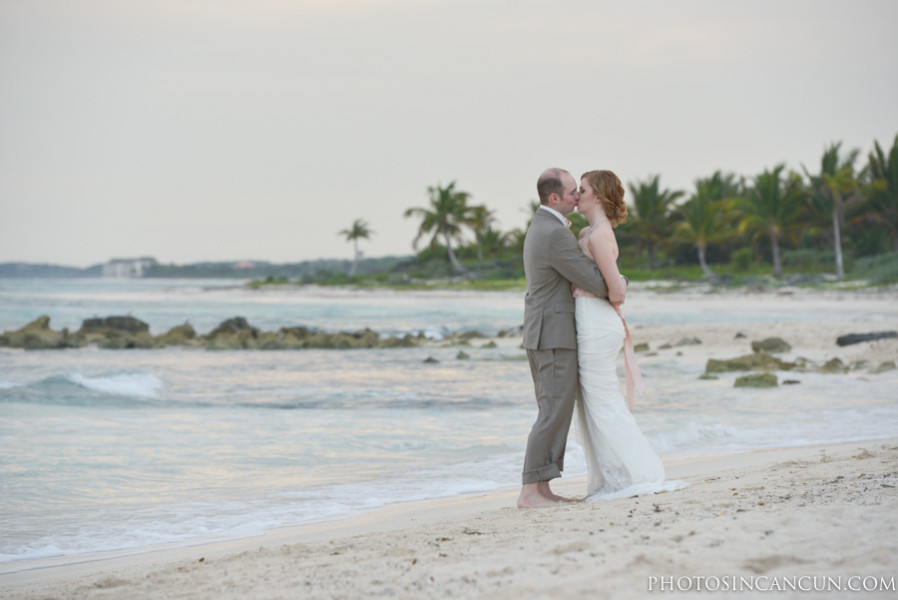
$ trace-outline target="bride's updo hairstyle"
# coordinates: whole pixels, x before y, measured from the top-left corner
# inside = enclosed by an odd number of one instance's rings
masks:
[[[616,226],[626,221],[628,213],[624,198],[625,190],[620,180],[612,171],[604,170],[597,170],[584,173],[580,179],[586,179],[598,198],[602,199],[602,204],[606,214],[612,225]]]

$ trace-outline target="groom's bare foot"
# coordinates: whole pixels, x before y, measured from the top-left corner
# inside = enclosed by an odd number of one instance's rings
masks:
[[[556,494],[551,491],[548,481],[538,482],[538,485],[540,495],[553,501],[554,502],[582,502],[582,500],[563,497]]]
[[[556,504],[557,500],[552,499],[545,496],[541,493],[541,488],[540,484],[548,482],[524,484],[518,499],[517,504],[518,508],[537,508],[551,506]]]

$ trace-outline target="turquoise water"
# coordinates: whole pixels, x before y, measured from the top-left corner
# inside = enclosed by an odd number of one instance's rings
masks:
[[[108,351],[93,348],[36,352],[0,350],[0,571],[29,568],[49,558],[74,562],[96,552],[145,550],[156,544],[188,544],[212,537],[239,537],[314,519],[343,517],[390,503],[487,491],[518,484],[525,440],[536,413],[529,368],[519,347],[483,348],[473,344],[469,360],[456,360],[457,348],[413,348],[339,351],[213,352],[191,349]],[[224,282],[151,280],[0,280],[0,329],[15,329],[41,314],[51,315],[53,327],[76,329],[85,317],[131,314],[148,322],[155,334],[188,320],[202,333],[235,314],[264,329],[301,324],[337,331],[368,327],[384,333],[425,331],[435,339],[450,332],[477,328],[489,334],[522,322],[521,293],[406,293],[308,289],[257,293]],[[648,389],[638,406],[637,419],[656,449],[665,456],[886,437],[898,430],[894,375],[857,377],[802,374],[802,385],[755,392],[733,389],[731,380],[695,382],[702,365],[660,356],[640,360]],[[634,301],[630,315],[632,323],[763,320],[765,312],[694,312],[688,303],[671,302],[664,313],[640,313]],[[571,442],[566,477],[585,473],[580,447]],[[790,318],[810,318],[805,311]],[[423,363],[431,355],[440,362]]]

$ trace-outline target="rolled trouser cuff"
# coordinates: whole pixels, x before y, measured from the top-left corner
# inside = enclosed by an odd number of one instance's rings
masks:
[[[523,484],[535,483],[544,481],[548,481],[552,479],[561,477],[561,472],[557,465],[552,464],[544,467],[523,472],[522,477]]]

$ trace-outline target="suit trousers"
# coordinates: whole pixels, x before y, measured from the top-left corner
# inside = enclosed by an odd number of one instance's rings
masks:
[[[528,438],[522,477],[524,484],[550,480],[561,476],[568,433],[570,428],[579,384],[577,350],[567,349],[527,349],[538,407],[538,416]]]

